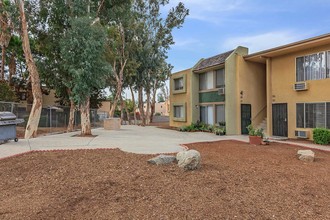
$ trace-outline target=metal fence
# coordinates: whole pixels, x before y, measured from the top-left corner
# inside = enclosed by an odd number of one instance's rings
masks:
[[[43,106],[41,114],[39,123],[38,132],[42,130],[42,133],[50,133],[54,132],[65,131],[68,125],[69,121],[70,111],[70,107],[66,106]],[[25,128],[27,122],[31,111],[32,105],[28,105],[19,103],[5,102],[0,102],[0,111],[8,111],[13,113],[18,117],[16,118],[21,118],[25,120],[25,122],[17,126]],[[103,122],[105,118],[108,118],[108,112],[99,111],[96,109],[91,109],[90,114],[91,126],[94,128],[103,126]],[[81,128],[81,124],[80,113],[79,111],[75,111],[74,118],[74,129],[77,130]]]

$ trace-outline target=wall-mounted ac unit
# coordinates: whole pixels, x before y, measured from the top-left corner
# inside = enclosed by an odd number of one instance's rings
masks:
[[[225,88],[219,88],[218,91],[218,95],[224,95],[225,93]]]
[[[296,130],[295,132],[295,136],[299,138],[308,138],[309,136],[309,131]]]
[[[295,83],[293,87],[294,90],[297,91],[301,91],[308,90],[308,86],[307,82],[298,82],[300,83]]]

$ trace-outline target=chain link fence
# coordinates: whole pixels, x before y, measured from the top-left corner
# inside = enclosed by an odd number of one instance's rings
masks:
[[[40,118],[38,129],[38,133],[49,133],[62,132],[66,131],[69,121],[70,111],[70,107],[66,106],[43,106]],[[32,107],[32,105],[28,105],[19,103],[7,102],[0,102],[0,111],[8,111],[14,113],[18,118],[22,118],[25,122],[17,126],[18,134],[22,131],[24,132]],[[108,112],[100,111],[96,109],[91,109],[90,114],[91,126],[94,128],[103,127],[103,122],[105,118],[108,118]],[[74,118],[74,129],[78,131],[81,127],[80,111],[75,111]]]

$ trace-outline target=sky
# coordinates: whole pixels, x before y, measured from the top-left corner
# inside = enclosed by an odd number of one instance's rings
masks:
[[[249,48],[249,53],[252,53],[324,34],[330,33],[330,0],[181,0],[190,11],[190,15],[186,19],[182,28],[174,30],[173,34],[175,43],[171,48],[168,54],[168,62],[174,66],[172,73],[193,67],[201,58],[206,58],[234,49],[238,46],[244,46]],[[180,0],[170,0],[170,4],[163,8],[164,13],[171,7],[177,5]]]

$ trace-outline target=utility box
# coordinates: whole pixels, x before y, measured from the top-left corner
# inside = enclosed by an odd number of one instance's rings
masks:
[[[16,136],[16,125],[24,122],[24,119],[17,119],[15,114],[14,114],[11,112],[0,112],[0,143],[6,142],[10,140],[15,140],[16,143],[18,140]]]
[[[121,124],[121,119],[119,118],[108,118],[104,119],[104,129],[107,130],[120,130]]]

